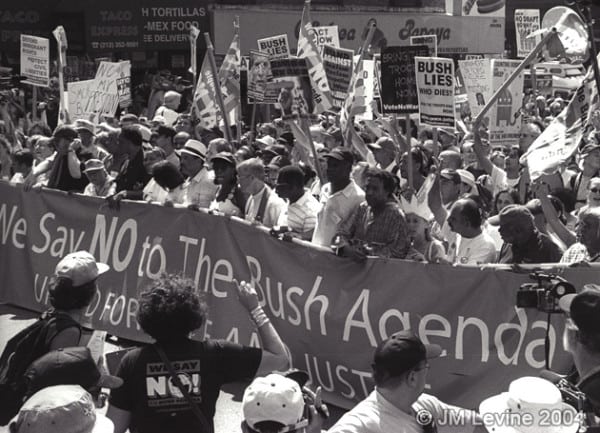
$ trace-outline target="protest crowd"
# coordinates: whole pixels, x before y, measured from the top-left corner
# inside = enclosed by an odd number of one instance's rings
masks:
[[[434,112],[443,100],[423,106],[421,98],[409,101],[389,99],[393,90],[385,77],[393,69],[390,61],[401,49],[370,43],[376,32],[366,30],[364,48],[358,56],[348,88],[339,105],[313,69],[321,67],[325,55],[305,33],[311,21],[302,20],[297,57],[273,59],[251,52],[248,76],[248,97],[254,100],[252,118],[243,120],[236,107],[241,96],[231,85],[239,71],[240,51],[235,38],[218,74],[207,74],[208,60],[190,87],[156,77],[146,100],[133,88],[129,103],[108,114],[96,111],[79,117],[70,113],[59,91],[60,69],[45,91],[54,95],[53,106],[21,104],[12,90],[0,94],[0,178],[29,196],[59,189],[75,201],[94,196],[114,213],[134,202],[241,220],[280,241],[326,251],[359,268],[378,258],[456,267],[518,266],[551,263],[566,267],[589,267],[600,260],[600,104],[592,67],[580,87],[565,95],[544,94],[520,80],[510,99],[519,99],[519,108],[505,124],[499,107],[506,95],[476,108],[454,103],[456,74],[460,68],[469,101],[478,97],[469,90],[469,68],[486,64],[491,77],[496,59],[463,60],[452,66],[423,47],[402,53],[416,63],[411,79],[421,95],[432,70],[450,76],[448,85],[438,78],[439,88],[450,89],[450,110]],[[102,351],[88,347],[94,331],[84,326],[83,316],[109,267],[86,251],[71,251],[59,260],[49,294],[50,307],[33,326],[11,339],[0,358],[0,422],[14,432],[213,432],[216,400],[223,384],[252,379],[244,393],[239,431],[246,433],[321,432],[329,414],[319,387],[309,385],[307,373],[292,368],[286,347],[251,283],[235,281],[239,303],[255,326],[261,349],[194,335],[206,323],[208,304],[188,277],[165,273],[138,294],[137,323],[154,344],[137,344],[120,357],[116,371],[108,372]],[[442,347],[425,341],[410,330],[395,332],[378,344],[372,355],[373,392],[329,427],[330,432],[504,431],[501,421],[484,418],[484,414],[539,409],[560,410],[564,417],[552,429],[510,430],[572,432],[597,421],[600,414],[600,286],[589,285],[559,300],[566,322],[563,339],[574,360],[574,385],[591,402],[585,421],[552,382],[536,377],[515,378],[508,391],[500,388],[477,408],[461,408],[441,401],[426,390],[429,361],[442,355]],[[367,102],[364,85],[356,76],[366,60],[380,62],[379,96]],[[443,422],[450,411],[462,417],[459,427]],[[417,117],[394,106],[414,106]],[[504,80],[521,62],[515,60]],[[560,148],[553,156],[544,151]]]

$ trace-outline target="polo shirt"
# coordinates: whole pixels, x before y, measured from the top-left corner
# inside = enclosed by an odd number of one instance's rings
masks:
[[[308,234],[311,238],[317,219],[317,214],[320,208],[320,204],[312,195],[309,191],[306,191],[296,202],[288,204],[287,208],[281,214],[277,225],[282,226],[286,226],[293,232],[302,235]]]
[[[312,243],[323,246],[330,247],[333,238],[342,224],[350,218],[358,207],[365,199],[364,192],[352,179],[344,189],[331,194],[331,183],[328,183],[322,187],[320,197],[321,208],[317,216],[317,221],[312,239]]]

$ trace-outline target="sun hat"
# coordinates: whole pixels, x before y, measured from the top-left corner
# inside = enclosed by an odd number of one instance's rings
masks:
[[[59,385],[44,388],[36,393],[27,400],[21,408],[18,414],[10,423],[10,432],[15,433],[114,433],[114,426],[112,421],[102,414],[97,412],[91,395],[79,385]]]
[[[571,406],[563,402],[558,388],[548,380],[537,377],[522,377],[511,382],[508,391],[488,398],[480,403],[479,412],[488,431],[495,433],[574,433],[580,428],[576,410]],[[553,413],[561,413],[560,419],[554,419]]]

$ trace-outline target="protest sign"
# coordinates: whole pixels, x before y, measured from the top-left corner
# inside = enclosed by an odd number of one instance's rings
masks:
[[[313,38],[314,43],[322,52],[323,46],[327,45],[331,46],[335,48],[340,48],[339,34],[337,25],[330,26],[313,26],[309,34],[311,34]]]
[[[374,98],[380,98],[381,80],[381,54],[377,54],[373,56],[374,66],[374,74],[375,78],[374,85]]]
[[[471,111],[473,118],[477,116],[485,105],[487,100],[492,97],[491,80],[491,63],[489,59],[473,59],[469,60],[459,61],[459,67],[463,78]]]
[[[454,64],[452,59],[436,58],[415,57],[416,79],[419,105],[420,123],[431,126],[446,127],[455,127],[455,112],[454,89],[455,84],[454,75]]]
[[[83,316],[93,328],[138,341],[150,341],[136,322],[139,293],[163,272],[179,272],[191,278],[210,306],[210,319],[197,335],[256,345],[259,341],[245,309],[239,304],[233,279],[249,281],[257,290],[261,304],[290,350],[294,367],[308,371],[314,386],[323,386],[325,400],[347,408],[364,398],[373,388],[370,365],[376,345],[395,331],[410,329],[425,342],[439,344],[444,350],[442,358],[429,360],[428,391],[447,403],[476,408],[481,400],[506,388],[513,378],[537,374],[544,365],[544,344],[546,315],[534,309],[515,308],[516,294],[521,284],[531,281],[527,275],[498,270],[419,263],[401,260],[369,258],[364,266],[322,250],[273,238],[267,232],[235,219],[137,202],[122,202],[119,212],[102,205],[103,199],[47,190],[32,194],[0,181],[0,284],[0,300],[40,312],[48,307],[49,290],[56,263],[70,251],[87,250],[111,269],[98,279],[98,290]],[[549,360],[554,371],[565,371],[572,361],[562,344],[563,320],[556,319],[549,325]],[[599,281],[599,271],[593,266],[564,270],[560,275],[578,287]]]
[[[426,57],[429,51],[426,46],[413,46],[409,47],[388,47],[384,49],[381,55],[381,94],[383,114],[398,114],[413,113],[418,111],[418,97],[416,89],[415,66],[414,58],[418,56]]]
[[[81,119],[79,118],[87,119],[94,118],[93,113],[87,112],[85,110],[90,99],[90,94],[92,86],[93,80],[85,80],[67,83],[68,99],[68,108],[70,115],[73,119]]]
[[[528,35],[540,29],[540,11],[537,9],[516,9],[514,15],[516,35],[517,53],[517,58],[525,58],[538,44],[541,40],[541,35],[528,38]]]
[[[437,36],[434,34],[430,35],[426,35],[412,36],[410,38],[410,45],[414,46],[423,45],[429,47],[429,57],[437,57]]]
[[[119,107],[124,108],[128,107],[132,102],[131,89],[131,64],[129,60],[125,61],[121,61],[121,70],[120,77],[116,79],[117,87],[117,92],[119,99]]]
[[[310,115],[313,111],[313,107],[312,89],[306,59],[302,58],[290,58],[288,59],[282,59],[272,60],[270,64],[271,68],[272,78],[267,87],[267,95],[265,99],[275,100],[280,107],[282,116],[290,116],[294,115],[303,116]]]
[[[362,69],[358,73],[362,75],[364,92],[364,111],[356,114],[355,119],[356,121],[369,120],[373,120],[372,102],[374,98],[374,60],[362,60]],[[355,62],[357,61],[359,56],[355,56]]]
[[[332,94],[332,98],[333,106],[337,108],[341,108],[347,95],[349,85],[352,77],[353,69],[353,51],[325,45],[322,49],[322,55],[323,63]]]
[[[21,73],[26,79],[23,83],[41,87],[47,87],[49,83],[49,39],[21,34],[20,68]]]
[[[269,58],[269,54],[251,49],[249,59],[249,65],[247,86],[248,104],[265,102],[265,93],[268,82],[272,76]]]
[[[284,34],[257,40],[259,51],[264,52],[268,54],[270,59],[275,59],[286,58],[290,57],[290,53],[288,41],[287,34]]]
[[[103,116],[108,117],[114,116],[119,105],[120,98],[118,85],[119,81],[127,78],[127,73],[130,78],[130,66],[129,62],[111,62],[101,61],[95,77],[90,87],[89,98],[83,108],[84,112],[94,114],[93,121],[97,123],[101,121]],[[126,91],[123,84],[123,94],[126,98]]]
[[[499,96],[498,100],[491,108],[489,112],[489,121],[488,130],[490,143],[496,146],[509,146],[519,141],[520,130],[521,126],[520,110],[523,102],[523,73],[520,73],[511,83],[507,89]],[[521,62],[517,60],[491,59],[491,66],[492,71],[491,82],[492,94],[499,89]]]

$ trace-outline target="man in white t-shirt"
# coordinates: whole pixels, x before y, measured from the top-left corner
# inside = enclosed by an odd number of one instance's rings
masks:
[[[473,199],[468,198],[458,200],[453,204],[448,217],[447,222],[451,230],[457,234],[454,243],[450,244],[448,254],[449,259],[453,264],[460,265],[474,265],[492,263],[496,261],[497,253],[494,241],[486,231],[482,229],[483,218],[479,207]]]
[[[428,360],[439,356],[443,350],[437,345],[426,345],[415,335],[408,331],[402,331],[394,334],[379,345],[375,352],[372,367],[376,388],[369,396],[340,418],[328,433],[419,433],[429,431],[448,432],[473,433],[477,424],[480,432],[485,432],[477,414],[473,411],[450,405],[442,402],[434,396],[423,393],[427,379],[427,374],[430,366]],[[448,425],[449,414],[460,420],[459,425]]]

